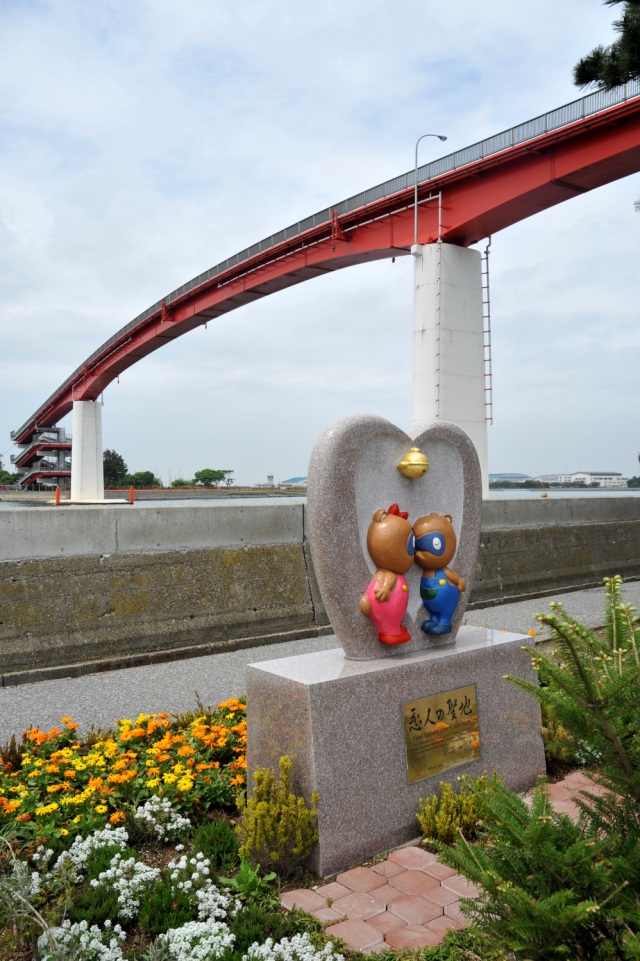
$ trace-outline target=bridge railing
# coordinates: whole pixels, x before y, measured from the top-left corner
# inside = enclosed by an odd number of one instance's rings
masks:
[[[640,95],[640,81],[631,81],[609,91],[599,90],[493,136],[419,167],[417,173],[418,183],[424,183],[458,169],[595,114]],[[351,212],[415,186],[416,171],[412,170],[366,190],[291,225],[239,252],[195,277],[164,297],[164,304],[169,305],[185,294],[246,260],[285,241],[301,235],[311,228],[330,223],[332,209],[341,215]],[[163,301],[158,301],[118,331],[95,351],[81,366],[76,369],[19,430],[11,432],[11,438],[19,435],[43,414],[63,391],[78,379],[85,366],[108,353],[109,347],[161,309]]]

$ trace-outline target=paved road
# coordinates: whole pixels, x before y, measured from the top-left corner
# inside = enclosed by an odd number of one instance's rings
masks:
[[[245,688],[245,667],[251,663],[336,647],[335,636],[329,635],[256,648],[72,678],[52,680],[0,689],[0,744],[6,743],[13,733],[19,734],[32,725],[45,730],[58,723],[62,716],[71,715],[84,733],[92,726],[110,727],[119,717],[136,717],[138,713],[173,712],[189,710],[195,706],[195,691],[206,705],[215,704],[229,697],[243,695]],[[590,626],[603,624],[603,590],[599,589],[567,593],[553,597],[497,606],[467,613],[468,624],[524,633],[539,626],[534,618],[535,612],[548,612],[550,600],[561,600],[571,614]],[[623,598],[640,607],[640,581],[623,585]]]

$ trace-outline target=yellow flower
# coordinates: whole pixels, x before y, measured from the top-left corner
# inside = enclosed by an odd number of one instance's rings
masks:
[[[35,809],[36,816],[44,816],[58,809],[59,805],[54,802],[50,804]]]
[[[160,784],[160,779],[156,777],[151,779],[146,782],[146,786],[150,788],[154,788]]]
[[[185,776],[180,779],[177,783],[177,789],[180,791],[186,791],[190,790],[193,786],[193,780],[189,777]]]
[[[69,833],[67,829],[63,828],[61,828],[59,832],[60,835],[63,836],[67,836]]]
[[[163,775],[163,781],[166,783],[173,783],[177,781],[178,779],[176,775],[172,773],[168,772]]]
[[[96,813],[103,814],[107,812],[108,808],[106,805],[100,804],[95,806],[95,809]]]

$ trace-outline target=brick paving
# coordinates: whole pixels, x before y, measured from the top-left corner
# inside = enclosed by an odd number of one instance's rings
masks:
[[[460,897],[473,897],[477,890],[469,881],[438,860],[437,856],[418,846],[407,846],[395,850],[379,863],[356,867],[339,874],[333,879],[314,888],[291,890],[281,895],[281,903],[288,909],[296,906],[324,922],[326,934],[342,939],[350,948],[373,955],[388,948],[414,950],[439,944],[450,929],[463,929],[467,923],[460,910],[459,901]],[[553,808],[576,818],[578,811],[574,798],[582,789],[599,794],[601,790],[579,771],[570,773],[563,781],[548,785]]]

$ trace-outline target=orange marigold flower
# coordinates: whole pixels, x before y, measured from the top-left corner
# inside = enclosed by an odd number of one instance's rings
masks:
[[[128,767],[128,759],[123,757],[120,758],[111,765],[111,770],[115,772],[116,771],[120,771]]]
[[[31,820],[31,816],[29,813],[25,813],[17,816],[15,821],[24,822],[29,821]]]
[[[178,756],[182,756],[184,757],[192,755],[196,752],[189,744],[184,744],[179,748],[177,752]]]
[[[63,774],[64,778],[69,780],[75,778],[77,772],[73,769],[68,769],[63,772]]]
[[[123,784],[127,782],[135,777],[137,772],[129,770],[130,771],[123,771],[122,773],[118,773],[112,774],[107,777],[107,781],[111,784]]]
[[[122,811],[117,811],[110,816],[109,821],[112,825],[115,825],[122,822],[126,820],[126,815]]]
[[[88,783],[88,787],[92,790],[98,789],[103,783],[103,778],[99,777],[94,778],[90,778]]]
[[[230,784],[235,787],[239,786],[243,786],[245,783],[245,778],[241,775],[236,775],[230,779]]]

